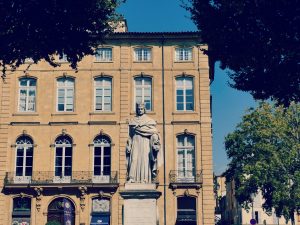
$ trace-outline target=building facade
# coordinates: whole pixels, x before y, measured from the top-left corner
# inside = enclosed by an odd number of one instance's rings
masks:
[[[8,75],[0,84],[0,225],[16,224],[30,224],[41,225],[56,221],[62,224],[90,225],[99,224],[123,225],[123,200],[118,191],[123,191],[126,180],[126,161],[125,149],[128,136],[128,122],[135,114],[135,103],[145,102],[147,114],[156,121],[162,144],[162,156],[164,162],[160,167],[157,179],[153,180],[161,194],[157,201],[158,224],[172,225],[177,224],[210,225],[214,224],[214,205],[212,163],[210,88],[211,80],[208,58],[200,50],[207,47],[201,42],[198,32],[150,33],[120,32],[112,34],[106,38],[105,44],[99,45],[96,56],[87,56],[79,63],[77,71],[71,70],[65,57],[57,58],[61,66],[54,68],[42,61],[36,64],[27,63]]]

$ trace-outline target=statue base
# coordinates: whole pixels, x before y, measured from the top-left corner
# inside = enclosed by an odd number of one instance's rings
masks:
[[[161,192],[157,191],[155,184],[131,183],[126,183],[124,190],[120,191],[120,194],[124,200],[124,206],[123,217],[124,225],[158,225],[157,201],[161,194]]]

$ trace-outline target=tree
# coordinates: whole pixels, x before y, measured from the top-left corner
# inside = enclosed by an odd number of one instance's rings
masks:
[[[278,217],[282,215],[288,220],[290,218],[294,225],[294,213],[300,210],[300,104],[293,103],[287,108],[280,106],[276,106],[266,103],[261,103],[257,109],[251,109],[243,118],[241,123],[237,126],[236,130],[228,135],[225,139],[225,145],[228,158],[231,160],[225,173],[227,181],[234,180],[237,200],[244,207],[248,209],[252,201],[252,195],[261,190],[264,201],[262,206],[269,214],[274,209]]]
[[[118,16],[115,11],[116,7],[124,0],[65,0],[61,1],[57,0],[0,0],[0,66],[2,66],[4,76],[7,68],[15,69],[30,57],[35,63],[42,59],[46,60],[50,65],[55,66],[59,65],[55,61],[53,55],[66,56],[72,67],[76,69],[77,63],[85,54],[93,54],[95,47],[102,41],[104,36],[111,31],[111,21],[115,20]]]
[[[222,70],[226,68],[231,69],[230,76],[231,80],[230,85],[239,90],[250,92],[255,99],[260,99],[264,100],[270,98],[278,101],[287,105],[292,101],[299,102],[300,98],[300,0],[242,0],[184,0],[186,9],[191,13],[192,19],[200,31],[203,41],[208,44],[209,48],[205,53],[209,56],[212,62],[220,61]]]

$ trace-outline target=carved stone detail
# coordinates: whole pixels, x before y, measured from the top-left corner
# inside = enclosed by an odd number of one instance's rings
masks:
[[[41,206],[42,194],[43,188],[39,187],[35,187],[34,189],[36,193],[36,208],[38,212],[40,212]]]
[[[80,192],[80,207],[83,212],[84,210],[86,205],[85,203],[87,188],[86,186],[82,186],[78,188]]]

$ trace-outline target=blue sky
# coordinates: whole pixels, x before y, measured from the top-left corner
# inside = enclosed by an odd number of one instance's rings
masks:
[[[215,79],[211,86],[211,91],[213,98],[213,150],[214,170],[217,175],[225,171],[226,166],[228,162],[224,147],[224,138],[229,132],[233,131],[237,123],[241,121],[241,118],[247,108],[255,106],[255,103],[250,94],[238,91],[231,88],[227,85],[228,81],[228,78],[225,71],[223,71],[216,65],[216,70]],[[138,31],[143,32],[150,31],[194,31],[198,29],[189,18],[189,14],[180,5],[180,0],[127,0],[126,3],[121,6],[118,11],[123,14],[127,21],[129,31]]]

